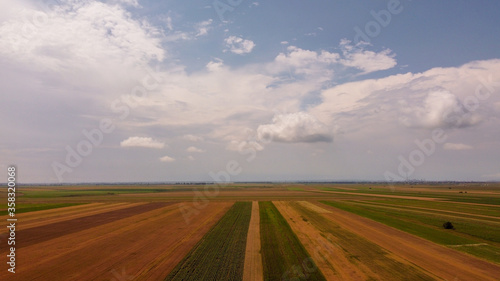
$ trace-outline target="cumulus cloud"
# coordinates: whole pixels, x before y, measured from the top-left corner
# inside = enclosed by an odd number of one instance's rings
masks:
[[[243,54],[250,53],[253,49],[255,47],[255,43],[253,41],[234,36],[230,36],[224,40],[226,45],[227,50],[231,51],[232,53],[239,54]]]
[[[102,66],[107,63],[133,64],[139,62],[146,62],[152,59],[163,60],[165,53],[161,46],[158,29],[153,27],[145,21],[137,21],[122,7],[118,5],[111,5],[96,1],[75,2],[71,1],[57,6],[43,14],[44,16],[39,25],[35,25],[27,29],[22,17],[12,19],[0,25],[0,53],[23,61],[32,67],[54,70],[58,70]],[[124,1],[133,5],[136,1]]]
[[[299,48],[295,46],[289,46],[286,53],[281,53],[276,56],[273,63],[269,64],[268,68],[270,72],[275,73],[292,71],[298,74],[316,74],[324,71],[333,64],[338,62],[339,54],[322,50],[318,52]]]
[[[299,113],[284,114],[276,115],[273,119],[273,123],[270,124],[260,125],[257,130],[259,139],[270,140],[277,142],[286,142],[290,143],[305,142],[333,142],[333,137],[327,127],[310,114],[303,112],[297,112]]]
[[[177,159],[168,156],[164,156],[160,158],[160,161],[163,162],[173,162]]]
[[[183,136],[182,135],[182,139],[189,141],[196,142],[203,141],[203,138],[202,137],[190,134],[188,134]]]
[[[151,139],[153,138],[147,137],[129,137],[129,138],[121,142],[120,145],[122,147],[141,147],[159,149],[163,148],[165,145],[164,143]]]
[[[211,25],[213,21],[212,19],[208,19],[210,20],[203,21],[197,24],[196,26],[197,32],[195,36],[197,37],[207,35],[209,30],[211,29]]]
[[[446,143],[444,144],[443,145],[443,149],[448,150],[469,150],[474,148],[472,146],[460,143]]]
[[[399,123],[408,128],[417,129],[451,128],[463,129],[489,122],[499,116],[495,104],[499,102],[500,82],[500,59],[482,61],[474,61],[458,67],[440,68],[433,68],[421,73],[409,73],[393,75],[378,79],[369,79],[346,83],[322,90],[321,95],[321,103],[313,107],[309,108],[308,112],[330,127],[339,126],[341,130],[358,131],[363,129],[371,132],[374,124],[389,127],[396,132]]]
[[[407,115],[401,119],[402,123],[408,127],[435,128],[439,127],[446,128],[456,127],[459,128],[474,125],[480,121],[480,118],[468,112],[461,103],[457,96],[447,91],[432,91],[426,97],[421,106],[411,107],[402,109]]]
[[[186,151],[192,153],[201,153],[205,152],[205,150],[192,146],[191,146],[187,148]]]
[[[359,44],[355,46],[350,45],[350,41],[343,39],[340,44],[343,51],[344,58],[340,61],[343,65],[356,68],[363,71],[363,74],[392,68],[398,64],[394,58],[395,56],[390,49],[385,49],[378,53],[371,51],[362,49],[363,44]]]

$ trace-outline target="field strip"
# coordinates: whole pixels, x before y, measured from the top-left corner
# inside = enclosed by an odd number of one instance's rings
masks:
[[[16,216],[24,221],[24,222],[28,222],[33,220],[37,220],[41,217],[47,218],[49,217],[58,216],[62,213],[72,213],[70,212],[77,213],[88,209],[99,208],[107,205],[104,203],[89,203],[85,204],[60,208],[29,212],[16,214]],[[7,214],[6,216],[0,216],[0,219],[3,220],[9,218]],[[119,204],[125,204],[124,202]]]
[[[450,212],[445,211],[426,208],[406,207],[405,205],[404,210],[410,212],[426,214],[435,215],[439,214],[440,215],[457,218],[470,220],[489,223],[496,224],[500,224],[500,218],[491,216],[481,216],[482,218],[475,218],[476,215],[466,213],[454,212],[450,211]],[[403,207],[396,207],[384,204],[374,204],[357,201],[351,203],[356,204],[367,206],[384,209],[399,210]],[[484,219],[486,217],[491,219]]]
[[[91,228],[67,235],[63,235],[59,237],[16,250],[16,256],[22,256],[25,264],[23,270],[23,274],[17,274],[23,276],[30,276],[43,270],[40,269],[50,267],[58,261],[63,260],[63,264],[66,259],[78,257],[74,254],[83,249],[86,249],[107,239],[115,239],[120,233],[129,231],[147,224],[158,219],[163,214],[171,212],[177,207],[174,204],[163,208],[140,214],[107,224]],[[2,271],[0,271],[0,280],[2,280]],[[3,248],[0,254],[5,254]],[[24,278],[24,280],[31,280],[31,278]],[[50,249],[50,254],[47,253],[47,249]],[[59,230],[64,234],[64,229]],[[54,276],[49,274],[47,272],[47,276]]]
[[[19,250],[19,254],[26,262],[23,266],[22,274],[15,274],[26,280],[161,280],[183,257],[191,249],[228,209],[231,203],[211,203],[203,212],[193,218],[190,225],[185,222],[177,204],[171,205],[108,224],[48,241]],[[52,247],[53,251],[47,253],[47,247]]]
[[[113,204],[105,203],[91,203],[74,206],[52,209],[37,211],[16,214],[16,217],[26,223],[39,221],[44,220],[56,219],[62,217],[70,215],[84,215],[88,212],[98,211],[99,210],[118,207],[119,206],[124,206],[132,203],[128,203],[122,202],[120,203],[111,203]],[[4,219],[8,216],[2,216],[0,219]]]
[[[298,203],[306,208],[307,208],[318,213],[331,213],[331,211],[325,209],[308,201],[297,201],[297,203]]]
[[[183,227],[172,229],[161,238],[167,242],[168,247],[155,257],[147,266],[143,266],[138,273],[134,281],[163,280],[201,240],[230,208],[234,204],[230,202],[212,202],[209,207],[205,208],[203,214],[198,215],[189,225],[179,219],[183,216],[178,212],[174,213],[177,217],[168,221],[168,225],[182,225]],[[134,263],[133,259],[126,262]]]
[[[347,192],[329,191],[323,190],[319,190],[316,192],[335,194],[340,194],[347,195],[345,194],[351,195],[362,196],[377,197],[392,198],[405,199],[409,199],[425,201],[443,201],[450,202],[452,201],[448,201],[441,199],[443,198],[427,197],[410,196],[396,195],[387,195],[381,194],[363,193]]]
[[[375,243],[399,256],[444,279],[451,280],[458,278],[461,280],[499,280],[495,277],[500,275],[500,266],[485,261],[456,251],[410,234],[360,216],[327,205],[323,205],[334,213],[322,215],[327,216],[334,222],[354,233],[355,233]]]
[[[53,214],[48,217],[42,214],[36,214],[33,212],[32,217],[27,221],[24,220],[20,214],[17,219],[23,223],[19,226],[19,230],[23,230],[27,229],[41,226],[75,219],[88,216],[112,211],[116,210],[123,209],[135,206],[147,204],[148,203],[114,203],[112,204],[101,205],[95,207],[82,209],[77,211],[73,210],[66,212],[62,207],[59,214]]]
[[[252,201],[252,210],[248,233],[246,246],[244,268],[243,281],[263,281],[263,272],[261,250],[260,229],[260,225],[259,206],[258,201]]]
[[[500,224],[500,217],[484,215],[465,212],[450,211],[446,210],[429,208],[413,206],[406,206],[394,205],[382,203],[367,202],[363,201],[355,200],[353,202],[360,204],[375,206],[383,206],[389,208],[404,208],[408,210],[413,210],[417,211],[420,210],[427,211],[431,211],[432,214],[439,213],[446,215],[454,216],[463,218],[465,216],[471,219],[478,220],[495,223],[497,219]],[[486,220],[480,218],[487,218],[493,220]],[[428,213],[430,212],[425,212]]]
[[[17,248],[25,247],[58,237],[62,235],[65,235],[112,222],[118,220],[134,215],[146,212],[172,204],[173,203],[148,203],[106,212],[57,222],[21,230],[17,232],[17,237],[20,241],[24,241]]]
[[[252,210],[252,206],[251,202],[236,202],[218,222],[172,271],[164,280],[241,280],[243,276],[246,246],[246,242]]]
[[[454,245],[446,245],[449,247],[469,247],[482,246],[489,245],[486,243],[476,243],[474,244],[470,244]]]
[[[283,216],[306,249],[310,253],[312,258],[327,280],[368,280],[367,276],[358,268],[351,263],[346,257],[343,250],[332,241],[334,237],[328,239],[323,236],[321,232],[308,223],[290,206],[291,202],[281,201],[273,202]],[[310,208],[298,203],[308,209],[314,211]]]
[[[285,219],[276,207],[272,202],[259,202],[260,224],[264,280],[326,280],[324,276],[299,239]]]

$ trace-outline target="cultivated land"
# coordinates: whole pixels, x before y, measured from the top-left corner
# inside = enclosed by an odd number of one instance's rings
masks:
[[[5,224],[0,229],[0,262],[4,265],[0,272],[0,280],[167,280],[179,278],[186,280],[206,280],[210,277],[223,280],[500,280],[500,183],[463,183],[403,185],[365,184],[277,184],[251,183],[218,185],[132,185],[18,186],[16,206],[16,274],[7,272],[8,237],[6,188],[0,191],[0,220]],[[451,221],[456,229],[444,229],[442,224]]]
[[[246,240],[251,214],[251,202],[236,202],[232,207],[209,232],[203,238],[193,249],[176,267],[167,277],[165,280],[241,280],[243,276],[244,262],[246,246]]]

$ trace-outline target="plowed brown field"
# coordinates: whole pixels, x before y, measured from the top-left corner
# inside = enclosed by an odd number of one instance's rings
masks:
[[[17,261],[17,270],[15,275],[4,271],[0,271],[0,280],[162,280],[229,208],[234,203],[228,202],[212,202],[199,215],[193,216],[189,225],[185,222],[177,204],[163,203],[142,204],[132,207],[100,214],[100,218],[94,217],[95,215],[19,231],[19,236],[16,241],[16,256],[21,257]],[[34,229],[48,231],[50,238],[33,232],[34,238],[28,238],[27,232]],[[90,219],[98,220],[99,224],[94,225]],[[61,227],[50,232],[49,227]],[[6,255],[6,249],[2,249],[1,255]],[[71,226],[68,232],[63,226]]]

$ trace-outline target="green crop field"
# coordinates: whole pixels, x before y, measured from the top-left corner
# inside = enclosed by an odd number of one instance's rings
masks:
[[[29,212],[45,210],[59,208],[74,206],[78,205],[82,205],[84,203],[57,203],[35,204],[28,204],[18,203],[16,206],[16,213],[25,213]],[[2,209],[4,210],[0,210],[0,216],[7,215],[8,213],[7,209]]]
[[[264,280],[326,280],[320,271],[319,271],[308,253],[288,224],[273,203],[268,202],[259,202],[260,214],[260,225],[262,249],[262,257],[264,273]]]
[[[480,221],[463,216],[460,217],[443,214],[438,211],[431,213],[423,213],[415,210],[402,208],[391,208],[369,204],[345,201],[321,201],[326,204],[371,219],[442,245],[448,246],[460,251],[464,252],[495,262],[500,262],[500,235],[500,223],[494,220],[488,221],[484,220]],[[445,221],[451,221],[455,227],[455,230],[444,229],[442,226]],[[460,245],[478,245],[476,246],[462,246]]]
[[[246,241],[251,215],[251,202],[236,202],[233,206],[174,269],[165,280],[242,280],[246,245]]]

